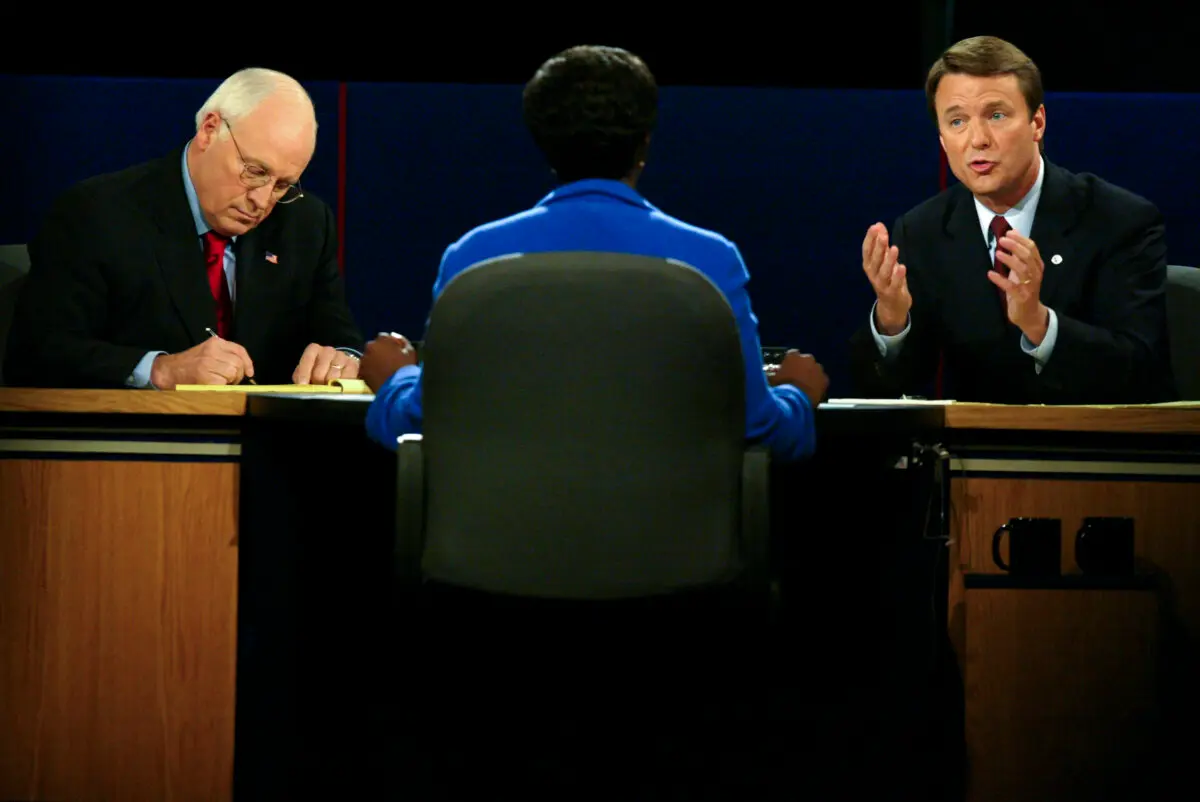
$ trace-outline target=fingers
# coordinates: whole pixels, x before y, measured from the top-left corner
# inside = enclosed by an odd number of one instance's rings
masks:
[[[876,282],[878,274],[887,250],[887,231],[882,225],[877,223],[869,229],[863,245],[863,268],[872,284]]]
[[[240,344],[217,337],[213,337],[205,341],[201,346],[201,354],[209,358],[219,360],[224,363],[231,363],[236,365],[238,383],[246,376],[253,377],[255,373],[253,363],[246,349]]]
[[[389,338],[397,342],[401,345],[401,352],[406,354],[411,352],[413,350],[410,342],[402,335],[395,332],[380,332],[380,336]]]
[[[346,360],[339,375],[334,376],[333,378],[353,379],[358,378],[359,360],[345,354]]]
[[[1031,239],[1021,234],[1014,229],[1008,231],[1000,241],[1002,243],[1009,243],[1003,246],[1010,250],[1014,249],[1012,246],[1020,247],[1030,254],[1037,253],[1037,246]]]
[[[292,380],[293,384],[312,384],[313,371],[317,358],[320,353],[322,347],[315,343],[311,343],[305,349],[293,373]]]
[[[997,252],[997,258],[1013,270],[1019,270],[1022,280],[1027,279],[1040,281],[1044,267],[1036,250],[1027,245],[1001,238]]]
[[[201,383],[208,384],[238,384],[244,376],[242,360],[229,357],[224,354],[203,359],[199,369]]]
[[[875,247],[879,240],[880,234],[886,235],[886,230],[881,223],[876,223],[869,227],[863,241],[862,248],[862,253],[864,265],[871,261],[871,254],[875,251]]]
[[[331,347],[326,346],[319,348],[312,370],[310,384],[325,384],[334,379],[341,378],[341,363],[345,360],[345,356]]]
[[[1008,278],[1003,280],[1009,281],[1014,285],[1020,285],[1024,286],[1035,284],[1041,277],[1030,266],[1017,257],[998,249],[997,254],[997,259],[1008,267],[1010,271]]]
[[[886,291],[890,284],[893,276],[894,270],[898,261],[898,248],[891,246],[885,253],[876,276],[875,288],[877,292],[882,291]]]
[[[887,288],[888,294],[899,293],[903,289],[906,283],[906,267],[902,264],[898,264],[892,269]]]
[[[253,363],[246,349],[238,343],[222,340],[223,348],[225,352],[235,359],[238,364],[240,373],[238,380],[240,382],[243,376],[254,377],[254,368]]]

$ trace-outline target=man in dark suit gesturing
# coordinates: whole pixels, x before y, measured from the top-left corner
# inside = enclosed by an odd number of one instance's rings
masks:
[[[30,386],[172,388],[180,384],[235,384],[252,377],[259,383],[322,383],[329,379],[355,377],[363,340],[347,307],[337,261],[336,233],[330,208],[298,185],[315,149],[316,121],[311,99],[298,82],[276,71],[248,68],[224,81],[196,115],[196,134],[186,146],[160,159],[86,180],[61,195],[30,247],[31,269],[15,315],[7,349],[5,375],[10,383]]]
[[[1029,58],[1010,43],[989,36],[955,43],[932,65],[925,91],[950,168],[960,183],[899,217],[890,234],[880,222],[870,227],[862,245],[863,268],[877,296],[869,319],[851,341],[857,393],[884,398],[923,392],[943,357],[947,382],[946,397],[958,400],[1016,404],[1143,403],[1169,400],[1175,396],[1169,365],[1165,304],[1166,250],[1162,217],[1152,203],[1089,174],[1073,174],[1043,158],[1046,113],[1039,70]]]

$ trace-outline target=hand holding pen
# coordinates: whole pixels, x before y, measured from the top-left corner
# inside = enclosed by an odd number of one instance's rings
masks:
[[[211,336],[196,346],[176,354],[163,354],[156,357],[151,367],[151,384],[159,390],[170,390],[181,384],[236,385],[247,379],[253,384],[254,366],[247,352],[241,345],[221,338],[210,329],[206,329]]]
[[[253,378],[253,366],[249,359],[248,353],[245,358],[247,371],[244,375],[244,379],[232,383],[240,383],[244,380],[251,385],[257,385]],[[206,327],[206,331],[211,337],[220,340],[219,335],[211,328]],[[245,354],[244,350],[239,346],[238,347]]]

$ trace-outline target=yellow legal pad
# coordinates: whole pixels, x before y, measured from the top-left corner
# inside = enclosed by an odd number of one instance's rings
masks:
[[[322,393],[360,394],[369,395],[373,393],[363,380],[355,379],[335,379],[323,385],[299,385],[295,384],[281,385],[177,385],[175,389],[181,391],[239,392],[248,394],[275,393],[307,394]]]

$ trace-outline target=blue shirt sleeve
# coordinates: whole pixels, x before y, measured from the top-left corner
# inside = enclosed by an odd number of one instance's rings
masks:
[[[713,277],[731,305],[740,334],[745,368],[747,430],[747,439],[750,443],[766,445],[774,461],[793,462],[805,459],[814,453],[816,440],[814,410],[806,395],[799,388],[789,385],[770,386],[762,368],[761,344],[757,329],[757,319],[751,308],[747,286],[750,276],[737,247],[730,242],[731,261],[730,269],[722,275]]]
[[[126,380],[126,385],[132,388],[143,389],[148,388],[155,389],[151,383],[151,374],[153,362],[157,356],[165,354],[167,352],[159,351],[152,351],[146,353],[135,368],[133,372]]]
[[[367,412],[366,427],[369,438],[390,450],[396,451],[400,435],[420,433],[423,420],[421,370],[420,366],[408,366],[397,371],[379,389]],[[447,282],[460,270],[457,244],[453,244],[444,251],[432,292],[432,301],[436,301]]]
[[[399,369],[380,387],[369,407],[366,418],[366,427],[368,435],[372,440],[393,451],[397,450],[398,438],[403,434],[420,433],[422,420],[421,393],[421,367],[413,365]]]

